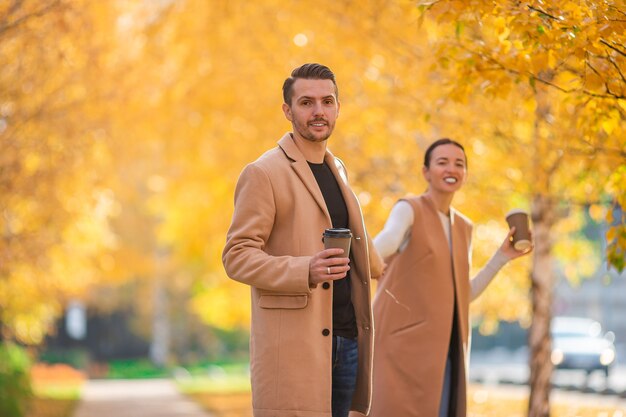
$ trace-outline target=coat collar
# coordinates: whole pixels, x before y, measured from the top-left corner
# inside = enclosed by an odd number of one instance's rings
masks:
[[[278,145],[292,162],[304,161],[306,164],[306,159],[296,145],[291,132],[287,132],[278,142]],[[334,160],[334,156],[327,148],[324,160],[328,163]]]
[[[435,214],[439,211],[438,210],[436,206],[434,201],[432,199],[428,194],[424,193],[423,196],[428,205]],[[455,224],[455,219],[457,216],[457,211],[454,207],[450,206],[450,215],[449,213],[451,227],[453,228]],[[437,217],[438,219],[438,214]]]
[[[278,145],[290,160],[293,169],[313,197],[320,208],[324,213],[331,224],[330,216],[324,199],[318,184],[310,168],[306,159],[296,145],[291,133],[287,132],[278,142]],[[328,164],[334,164],[334,156],[327,149],[324,160]]]
[[[460,255],[459,251],[461,248],[459,245],[461,240],[459,234],[461,230],[457,220],[458,214],[457,210],[451,206],[449,215],[450,221],[450,229],[452,241],[452,249],[455,257]],[[436,221],[433,219],[437,225],[439,225],[438,229],[441,229],[442,237],[445,237],[445,233],[439,217],[439,212],[434,202],[431,197],[427,194],[422,194],[433,216],[435,217]],[[448,239],[442,239],[445,243]],[[449,249],[447,242],[446,247]]]

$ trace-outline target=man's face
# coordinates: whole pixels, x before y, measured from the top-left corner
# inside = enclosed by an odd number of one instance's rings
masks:
[[[304,140],[315,142],[321,142],[327,140],[330,136],[334,128],[339,112],[340,105],[336,97],[334,83],[330,80],[302,79],[297,79],[292,86],[293,90],[291,105],[283,104],[283,110],[287,119],[292,122],[294,135]]]

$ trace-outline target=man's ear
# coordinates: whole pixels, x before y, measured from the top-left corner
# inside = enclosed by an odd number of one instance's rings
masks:
[[[290,106],[285,103],[282,104],[282,109],[284,113],[286,118],[290,121],[294,121],[293,120],[292,114]]]

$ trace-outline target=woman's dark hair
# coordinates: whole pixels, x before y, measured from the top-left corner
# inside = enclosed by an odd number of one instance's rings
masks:
[[[426,151],[424,159],[424,165],[427,169],[430,167],[430,161],[432,153],[436,147],[447,144],[451,144],[456,146],[462,150],[465,158],[466,165],[467,167],[467,157],[465,153],[464,147],[458,142],[448,138],[442,138],[437,140],[430,145]]]
[[[293,70],[290,77],[286,79],[283,85],[283,99],[286,104],[291,105],[291,101],[293,93],[293,85],[298,78],[304,79],[325,80],[332,80],[335,90],[335,95],[338,99],[338,90],[334,73],[327,67],[323,65],[314,63],[307,63]]]

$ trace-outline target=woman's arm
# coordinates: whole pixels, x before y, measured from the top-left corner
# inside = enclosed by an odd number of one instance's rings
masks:
[[[499,271],[508,261],[527,254],[532,251],[532,245],[527,251],[518,251],[512,246],[511,238],[516,228],[512,227],[506,237],[503,243],[486,264],[471,281],[471,301],[475,300],[486,288],[488,286]]]
[[[375,246],[382,258],[386,258],[399,250],[406,237],[414,221],[413,210],[410,204],[406,201],[401,200],[393,207],[383,229],[373,240]]]
[[[474,301],[486,288],[488,286],[499,271],[510,259],[499,250],[497,250],[487,263],[476,275],[471,281],[471,301]]]

